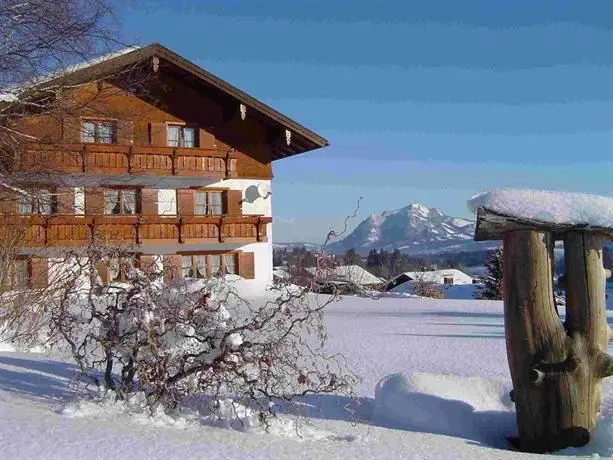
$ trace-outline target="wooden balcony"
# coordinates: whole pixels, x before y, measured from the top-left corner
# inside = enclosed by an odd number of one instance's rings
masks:
[[[195,148],[155,147],[138,147],[130,145],[106,144],[64,144],[60,145],[30,144],[16,158],[13,167],[14,171],[25,172],[39,172],[77,173],[113,175],[178,176],[223,178],[236,177],[237,173],[236,157],[231,150],[223,151]]]
[[[63,247],[70,248],[85,246],[94,239],[101,242],[126,246],[132,245],[204,244],[233,243],[244,244],[267,241],[266,225],[272,221],[271,217],[255,216],[197,216],[175,217],[149,216],[92,216],[54,215],[52,216],[3,216],[0,225],[0,232],[14,225],[13,230],[23,227],[25,232],[24,247]]]

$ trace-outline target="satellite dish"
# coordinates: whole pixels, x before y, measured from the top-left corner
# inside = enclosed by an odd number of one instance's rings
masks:
[[[246,188],[244,195],[244,202],[251,203],[255,202],[257,199],[261,198],[265,199],[272,194],[271,193],[268,186],[263,184],[257,185],[251,185]]]

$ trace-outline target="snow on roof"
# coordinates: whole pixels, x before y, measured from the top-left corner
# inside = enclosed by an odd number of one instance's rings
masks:
[[[456,269],[446,269],[444,270],[438,270],[418,272],[417,271],[409,272],[405,272],[397,276],[406,276],[413,280],[418,279],[418,278],[426,282],[437,282],[442,279],[446,277],[461,278],[468,279],[472,279],[472,277],[461,271]]]
[[[377,285],[382,283],[381,279],[375,276],[363,268],[357,265],[351,265],[347,266],[338,266],[333,268],[329,274],[320,272],[318,273],[328,276],[344,281],[363,286],[366,285]],[[307,269],[309,272],[314,274],[319,272],[317,268],[313,267]]]
[[[57,78],[92,66],[140,49],[142,47],[136,46],[130,46],[111,53],[107,53],[91,59],[87,61],[68,66],[37,78],[21,85],[0,89],[0,102],[14,102],[18,100],[19,94],[23,91],[30,89],[34,86],[39,85]]]
[[[496,189],[477,194],[468,201],[469,208],[474,214],[480,208],[484,208],[489,211],[506,216],[520,218],[547,223],[570,225],[586,225],[598,227],[613,227],[613,198],[590,194],[523,189]]]

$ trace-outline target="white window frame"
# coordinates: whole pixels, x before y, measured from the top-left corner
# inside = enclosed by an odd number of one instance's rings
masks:
[[[113,144],[117,143],[117,121],[108,120],[82,119],[81,122],[81,142],[84,143],[109,144]],[[102,134],[102,127],[108,127],[110,131],[110,137]],[[88,124],[93,125],[93,133],[85,127]]]
[[[171,147],[190,148],[196,148],[196,132],[195,128],[191,127],[187,127],[183,125],[177,124],[167,124],[167,146]],[[175,140],[173,135],[173,139],[171,141],[171,130],[177,130],[178,138]],[[186,136],[186,133],[191,133],[190,136]]]
[[[138,196],[139,198],[138,190],[134,189],[104,189],[103,193],[104,197],[104,215],[136,215],[138,212]],[[110,207],[109,197],[111,193],[117,194],[117,202],[115,202],[113,208]],[[131,202],[133,206],[132,212],[126,212],[126,202]],[[134,200],[126,200],[126,195],[132,195]],[[112,212],[117,206],[119,204],[119,212]]]
[[[197,190],[194,199],[194,215],[224,215],[223,202],[223,191],[211,190],[212,191],[204,190]],[[216,203],[214,203],[213,196],[218,196],[220,200]],[[204,204],[200,198],[200,197],[204,196]]]

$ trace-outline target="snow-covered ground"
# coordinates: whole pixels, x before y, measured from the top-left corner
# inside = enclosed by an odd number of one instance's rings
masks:
[[[356,388],[359,404],[353,417],[341,409],[349,400],[335,395],[309,397],[306,401],[313,424],[301,427],[299,437],[286,415],[273,426],[271,433],[247,432],[209,426],[199,417],[157,418],[125,413],[116,406],[74,402],[69,383],[75,369],[70,363],[35,353],[0,352],[0,457],[8,459],[107,459],[301,458],[508,459],[540,457],[507,450],[505,436],[516,436],[514,407],[507,396],[511,386],[505,350],[502,303],[470,300],[433,300],[403,297],[388,297],[377,300],[347,296],[342,302],[330,305],[326,317],[330,335],[330,349],[345,353],[351,366],[364,379]],[[604,381],[602,419],[590,443],[580,450],[570,449],[557,455],[610,457],[613,453],[613,383]],[[613,312],[608,311],[609,321],[613,323]]]

